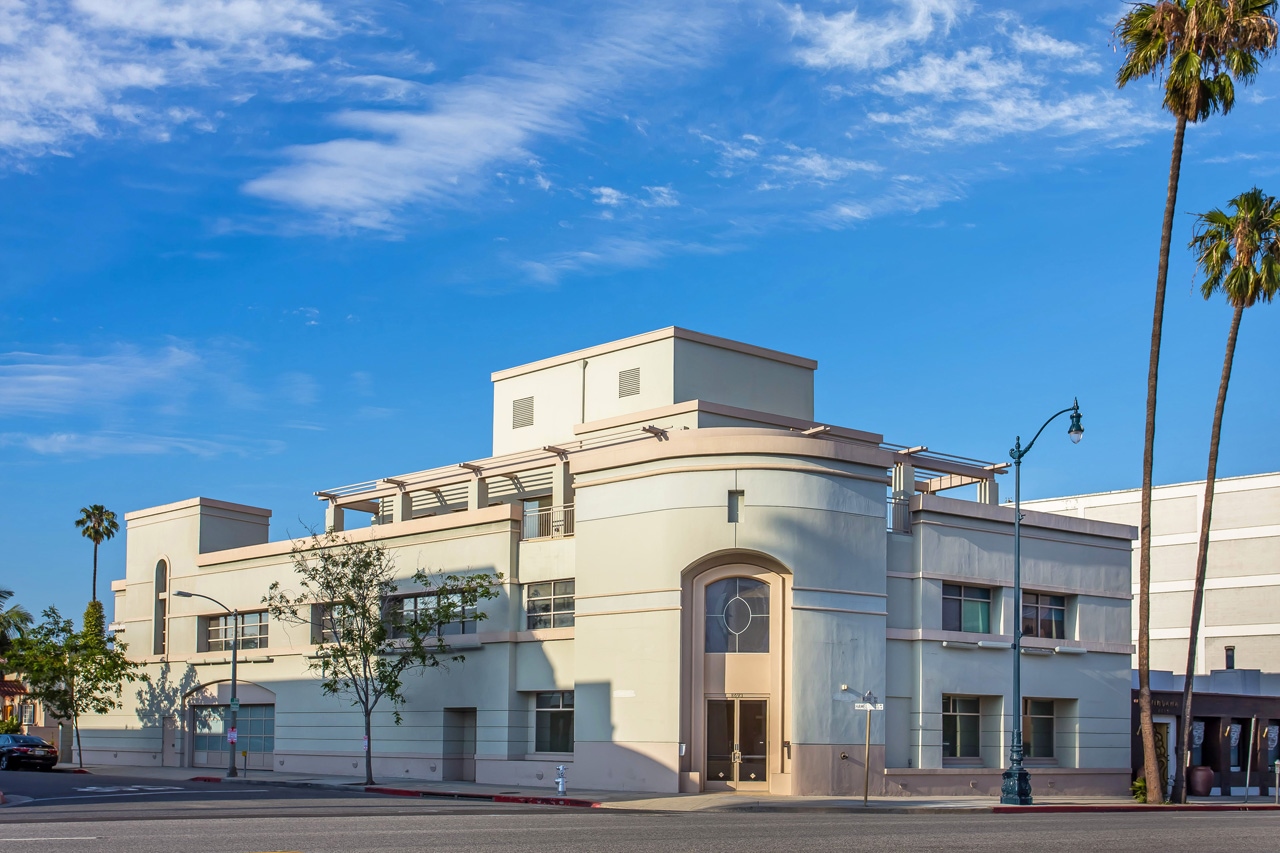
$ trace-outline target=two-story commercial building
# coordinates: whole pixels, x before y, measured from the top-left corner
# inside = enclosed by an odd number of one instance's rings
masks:
[[[868,743],[873,794],[995,793],[1009,745],[1012,714],[1022,713],[1037,793],[1123,792],[1129,784],[1130,526],[1030,511],[1023,522],[1023,603],[1012,601],[1012,510],[997,503],[999,466],[887,441],[877,433],[824,423],[813,415],[815,361],[677,328],[669,328],[493,373],[493,456],[320,491],[329,528],[386,546],[406,581],[397,594],[414,596],[413,572],[501,572],[500,596],[483,604],[487,618],[451,625],[450,642],[466,656],[465,664],[412,676],[400,727],[385,712],[375,718],[375,768],[381,778],[464,779],[514,785],[552,785],[555,764],[567,764],[575,787],[668,792],[723,788],[800,794],[859,793]],[[319,632],[271,621],[259,603],[272,581],[290,586],[292,540],[270,541],[267,509],[197,498],[127,514],[127,577],[114,583],[116,626],[152,676],[119,712],[85,722],[86,760],[161,765],[224,766],[231,626],[221,610],[177,590],[206,594],[241,610],[239,749],[248,749],[250,768],[350,774],[362,759],[362,728],[356,711],[322,692],[308,668]],[[1010,707],[1013,630],[1024,629],[1023,707]],[[947,498],[946,490],[975,483],[979,501]],[[854,707],[868,692],[885,706],[870,717]]]

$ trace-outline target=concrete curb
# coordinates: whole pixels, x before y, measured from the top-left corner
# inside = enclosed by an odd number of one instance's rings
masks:
[[[1192,804],[1146,805],[1142,804],[1126,805],[1066,805],[994,806],[990,810],[996,814],[1042,813],[1072,813],[1095,812],[1118,813],[1167,813],[1172,811],[1195,812],[1250,811],[1280,811],[1280,805],[1261,803],[1237,804]]]
[[[589,808],[600,808],[602,804],[596,801],[575,798],[531,795],[511,795],[453,791],[421,790],[380,786],[346,785],[318,782],[261,780],[253,779],[229,780],[234,784],[338,790],[358,789],[366,793],[393,796],[481,800],[499,803],[542,805]],[[196,776],[189,780],[196,782],[220,782],[229,781],[221,777],[207,776]]]

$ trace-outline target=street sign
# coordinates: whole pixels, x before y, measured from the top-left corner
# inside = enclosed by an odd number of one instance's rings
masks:
[[[235,727],[227,729],[227,740],[229,744],[233,744],[237,743],[237,731]]]
[[[238,698],[232,698],[230,701],[230,710],[237,713],[240,707],[240,702]]]
[[[885,709],[883,703],[873,703],[859,702],[854,704],[855,710],[873,711],[881,711]]]

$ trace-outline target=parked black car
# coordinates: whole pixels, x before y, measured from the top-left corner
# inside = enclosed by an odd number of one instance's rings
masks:
[[[53,745],[38,737],[27,735],[16,734],[14,735],[0,735],[0,770],[18,769],[24,766],[35,766],[42,770],[51,770],[58,761],[58,751]]]

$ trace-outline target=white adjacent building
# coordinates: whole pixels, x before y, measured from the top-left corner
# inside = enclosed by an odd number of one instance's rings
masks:
[[[573,787],[668,792],[726,788],[797,794],[861,793],[864,747],[869,740],[873,794],[996,793],[1009,742],[1013,631],[1020,609],[1012,599],[1012,510],[998,504],[993,465],[887,441],[878,433],[824,423],[814,415],[814,361],[674,327],[493,373],[493,457],[413,473],[376,472],[368,482],[320,491],[329,527],[387,546],[406,580],[417,570],[503,573],[501,596],[484,604],[487,620],[454,623],[448,636],[467,662],[412,678],[402,726],[383,713],[375,719],[374,750],[377,776],[551,786],[556,764],[567,764]],[[127,514],[127,577],[114,583],[116,626],[153,677],[151,684],[126,691],[126,709],[85,722],[86,760],[160,765],[225,766],[222,716],[229,696],[228,624],[217,608],[199,599],[170,597],[176,589],[209,595],[246,613],[240,657],[240,744],[253,768],[351,774],[363,759],[359,715],[339,699],[324,696],[307,668],[316,632],[268,621],[259,602],[273,581],[289,587],[293,541],[269,539],[269,510],[196,498]],[[1025,725],[1037,793],[1122,793],[1129,784],[1131,525],[1031,511],[1023,524],[1026,649],[1022,658]],[[947,489],[976,483],[981,501],[950,499]],[[870,718],[853,707],[868,692],[885,705]]]

